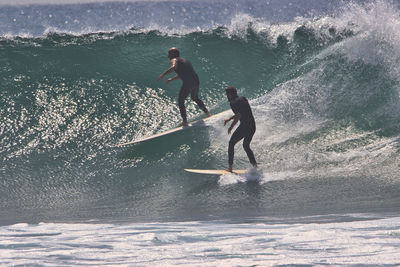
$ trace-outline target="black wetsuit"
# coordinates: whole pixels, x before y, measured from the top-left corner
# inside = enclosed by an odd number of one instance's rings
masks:
[[[238,97],[231,101],[230,104],[232,111],[236,114],[240,113],[240,124],[238,128],[233,133],[229,142],[228,154],[229,158],[229,165],[233,165],[234,151],[234,147],[237,142],[244,138],[243,145],[244,149],[246,152],[251,164],[256,165],[257,164],[253,153],[250,147],[250,143],[256,130],[255,122],[249,103],[245,97]]]
[[[196,102],[199,107],[203,112],[207,113],[208,111],[203,102],[199,99],[198,95],[199,89],[199,80],[198,76],[194,70],[189,60],[179,57],[177,59],[177,66],[175,71],[179,76],[183,82],[182,86],[180,90],[178,102],[181,115],[184,120],[188,119],[187,118],[186,111],[184,104],[185,99],[191,94],[191,99]]]

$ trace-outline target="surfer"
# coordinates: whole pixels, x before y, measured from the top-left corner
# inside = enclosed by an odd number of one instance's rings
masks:
[[[171,66],[164,72],[159,76],[158,80],[161,81],[165,75],[168,75],[174,71],[178,74],[176,76],[167,80],[166,83],[167,84],[172,81],[176,80],[181,79],[183,83],[179,93],[178,103],[181,116],[183,120],[181,126],[188,126],[186,111],[184,103],[189,94],[191,94],[191,99],[196,102],[200,109],[205,113],[207,117],[212,116],[205,106],[202,100],[200,100],[198,96],[199,90],[199,80],[198,76],[194,70],[190,61],[184,58],[180,57],[179,50],[174,47],[169,49],[168,53],[168,57],[170,60]]]
[[[229,166],[226,171],[232,172],[232,168],[234,155],[234,147],[240,140],[244,138],[243,147],[246,152],[251,164],[255,167],[258,167],[253,153],[250,147],[250,143],[256,130],[255,121],[249,104],[246,98],[242,96],[238,96],[236,88],[230,86],[225,89],[227,97],[234,115],[228,119],[224,120],[224,127],[229,121],[233,120],[232,124],[228,129],[228,134],[230,134],[233,128],[240,119],[240,126],[235,130],[230,139],[228,148]]]

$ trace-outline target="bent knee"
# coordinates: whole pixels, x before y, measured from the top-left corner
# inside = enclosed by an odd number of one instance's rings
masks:
[[[235,146],[237,142],[233,141],[235,140],[230,140],[229,143],[229,147],[234,147]]]
[[[246,150],[252,150],[250,148],[250,144],[244,143],[243,146],[244,150],[248,151]]]
[[[199,97],[197,96],[191,96],[191,99],[196,102],[199,101]]]

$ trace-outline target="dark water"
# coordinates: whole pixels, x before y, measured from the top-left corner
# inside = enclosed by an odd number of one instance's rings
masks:
[[[394,2],[378,1],[363,5],[333,3],[322,6],[317,2],[291,3],[254,1],[249,4],[224,2],[198,3],[159,3],[164,9],[150,2],[125,4],[121,3],[54,6],[2,7],[0,49],[0,222],[76,221],[90,219],[112,219],[140,221],[231,218],[253,216],[296,215],[357,212],[398,212],[400,201],[399,158],[399,83],[400,37],[399,10]],[[180,80],[167,85],[156,80],[168,66],[167,49],[177,46],[184,57],[190,59],[201,80],[200,96],[214,114],[229,109],[223,89],[231,84],[250,100],[257,122],[257,131],[252,146],[260,165],[260,172],[256,177],[206,176],[184,173],[183,168],[225,168],[227,161],[227,144],[229,137],[220,122],[128,148],[114,148],[110,146],[174,127],[181,121],[176,103]],[[240,144],[236,148],[235,167],[250,167]],[[189,99],[186,103],[190,119],[196,119],[203,115]]]

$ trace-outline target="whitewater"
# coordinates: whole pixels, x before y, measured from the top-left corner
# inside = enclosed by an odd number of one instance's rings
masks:
[[[400,68],[400,1],[371,1],[252,1],[76,1],[69,3],[55,1],[0,3],[0,264],[6,266],[24,265],[33,266],[167,266],[179,264],[186,266],[344,266],[400,266],[400,153]],[[184,168],[211,169],[226,168],[229,136],[222,120],[213,120],[205,126],[187,130],[148,142],[126,147],[116,145],[176,127],[181,120],[177,103],[180,81],[161,83],[156,79],[169,65],[167,51],[172,46],[180,48],[182,56],[190,60],[200,78],[200,96],[213,114],[230,109],[223,88],[234,85],[249,101],[258,127],[251,145],[259,165],[258,171],[242,175],[211,176],[187,173]],[[247,157],[240,143],[235,148],[235,168],[250,168]],[[189,98],[186,103],[189,121],[205,116]]]

